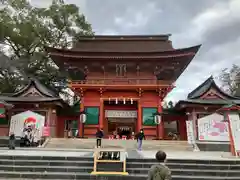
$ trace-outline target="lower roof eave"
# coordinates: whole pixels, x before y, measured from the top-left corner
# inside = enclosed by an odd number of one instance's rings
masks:
[[[49,98],[33,97],[14,97],[0,96],[0,101],[4,101],[8,103],[16,104],[25,103],[53,103],[60,106],[64,106],[63,105],[65,102],[60,98]]]

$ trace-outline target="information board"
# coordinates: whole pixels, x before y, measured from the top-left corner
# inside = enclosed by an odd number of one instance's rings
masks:
[[[216,113],[209,115],[198,119],[198,137],[199,141],[208,141],[225,142],[229,142],[229,141],[228,122],[224,122],[224,116],[220,114]]]
[[[126,171],[126,159],[127,155],[126,150],[122,149],[114,149],[96,148],[94,154],[94,163],[93,172],[90,174],[113,174],[128,175],[128,173]]]

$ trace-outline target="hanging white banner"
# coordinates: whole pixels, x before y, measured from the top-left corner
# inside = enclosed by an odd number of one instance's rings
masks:
[[[191,144],[195,144],[194,132],[193,125],[193,121],[192,120],[188,120],[187,122],[186,120],[186,125],[187,135],[188,143]]]
[[[105,117],[108,118],[137,118],[137,111],[130,111],[114,110],[105,110]]]

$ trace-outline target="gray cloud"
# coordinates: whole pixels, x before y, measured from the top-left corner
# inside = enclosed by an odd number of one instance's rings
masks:
[[[85,15],[90,23],[91,23],[96,34],[160,34],[171,33],[173,44],[175,48],[180,48],[199,44],[203,44],[199,52],[190,65],[176,83],[177,86],[167,98],[176,100],[185,98],[187,94],[212,74],[217,76],[224,67],[231,67],[232,63],[240,64],[240,54],[239,50],[240,44],[240,0],[203,0],[199,1],[187,0],[103,0],[67,0],[65,2],[77,4]],[[49,0],[32,0],[32,2],[38,2],[38,5],[46,6]]]

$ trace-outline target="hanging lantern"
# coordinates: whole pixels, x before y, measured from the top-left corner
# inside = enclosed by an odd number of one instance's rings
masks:
[[[126,101],[124,97],[123,102],[123,104],[126,104]]]
[[[131,104],[133,104],[133,99],[131,97]]]
[[[118,104],[118,99],[116,97],[115,103]]]
[[[85,113],[81,113],[80,117],[80,121],[81,123],[85,123],[86,121],[86,114]]]
[[[159,125],[160,123],[161,125],[162,118],[160,114],[156,114],[158,115],[155,115],[154,120],[155,118],[155,123]]]

